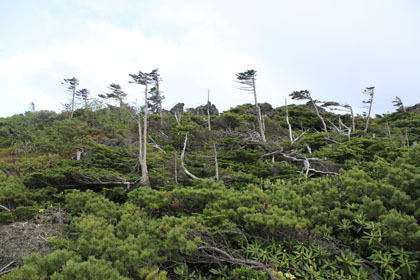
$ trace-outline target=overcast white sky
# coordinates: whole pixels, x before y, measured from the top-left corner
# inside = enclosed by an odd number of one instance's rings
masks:
[[[235,73],[251,69],[258,70],[257,87],[259,102],[268,102],[277,107],[284,104],[284,99],[294,90],[309,89],[315,99],[337,101],[350,104],[358,111],[362,112],[363,89],[368,86],[376,86],[374,113],[394,112],[391,102],[397,94],[407,106],[420,102],[419,86],[420,72],[420,1],[412,0],[259,0],[210,0],[206,1],[194,0],[109,0],[0,0],[0,117],[25,112],[33,101],[38,109],[60,110],[69,97],[61,82],[66,78],[77,77],[80,81],[80,87],[89,89],[94,97],[106,91],[109,83],[120,83],[132,100],[142,101],[142,87],[128,84],[129,74],[159,68],[163,79],[161,86],[167,96],[163,106],[168,109],[178,102],[184,102],[188,108],[206,103],[208,87],[211,91],[211,99],[221,111],[240,104],[253,102],[252,96],[238,90],[234,81]]]

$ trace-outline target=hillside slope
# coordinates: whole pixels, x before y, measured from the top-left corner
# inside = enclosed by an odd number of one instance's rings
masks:
[[[0,279],[89,279],[420,279],[420,197],[420,113],[414,109],[375,117],[371,121],[368,133],[364,133],[365,118],[355,117],[356,131],[349,131],[352,122],[351,115],[339,115],[320,109],[328,127],[328,132],[321,132],[324,126],[310,105],[290,105],[287,109],[291,132],[286,121],[286,107],[272,108],[270,104],[261,105],[267,142],[263,142],[258,131],[258,121],[254,106],[246,104],[210,116],[211,130],[208,125],[208,116],[195,109],[166,112],[162,120],[157,113],[149,116],[147,142],[147,163],[150,185],[142,185],[139,158],[138,112],[134,108],[109,106],[95,111],[78,109],[70,121],[65,115],[47,111],[32,112],[0,119],[0,233],[11,247],[20,250],[13,242],[22,233],[10,230],[11,226],[27,222],[34,228],[59,225],[63,232],[52,231],[34,232],[42,245],[28,252],[39,253],[41,247],[44,254],[29,256],[21,267],[21,257],[5,247],[0,255]],[[20,241],[22,248],[29,244]]]

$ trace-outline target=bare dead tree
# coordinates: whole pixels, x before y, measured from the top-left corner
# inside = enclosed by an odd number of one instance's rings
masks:
[[[185,159],[185,154],[188,138],[188,132],[185,136],[184,144],[180,159],[181,163],[181,167],[185,174],[195,180],[204,180],[206,179],[202,178],[196,176],[189,171],[188,170],[185,166],[184,157]],[[219,181],[219,172],[218,168],[217,151],[216,146],[217,145],[213,144],[214,153],[215,167],[215,175],[214,179],[217,181]]]
[[[296,142],[294,140],[293,134],[293,131],[291,125],[289,121],[289,117],[288,110],[287,100],[285,97],[285,103],[286,117],[286,121],[288,126],[289,132],[289,139],[292,143]]]
[[[363,93],[368,95],[369,96],[368,100],[362,102],[365,104],[369,104],[368,108],[368,112],[366,116],[366,123],[364,131],[366,134],[368,131],[369,124],[371,112],[373,102],[374,92],[374,88],[376,87],[366,87],[366,88]]]
[[[186,147],[188,139],[188,132],[185,136],[184,144],[183,149],[181,153],[181,159],[180,157],[181,165],[182,170],[183,168],[184,173],[188,175],[190,177],[195,180],[205,180],[196,176],[190,172],[189,172],[185,166],[184,160]]]
[[[344,127],[347,131],[347,137],[350,142],[351,139],[351,135],[352,129],[344,124],[339,116],[339,124]]]
[[[174,115],[175,118],[178,125],[179,125],[181,124],[182,114],[181,112],[175,112]]]
[[[352,131],[354,132],[356,129],[355,119],[353,110],[351,106],[347,104],[341,104],[337,102],[329,101],[328,102],[324,102],[322,105],[322,107],[327,108],[334,111],[340,111],[349,113],[351,115],[352,123]]]
[[[218,167],[217,150],[215,142],[213,145],[214,154],[215,168],[215,180],[218,181],[219,181],[219,171]],[[210,93],[210,89],[208,89],[207,107],[208,130],[211,131],[211,125],[210,108],[210,98],[209,100]]]
[[[74,179],[79,183],[81,184],[88,185],[124,185],[126,186],[126,190],[130,190],[131,186],[136,184],[137,182],[138,181],[131,182],[126,180],[126,179],[119,176],[114,175],[110,176],[107,178],[102,178],[96,174],[86,174],[78,172],[72,174]]]

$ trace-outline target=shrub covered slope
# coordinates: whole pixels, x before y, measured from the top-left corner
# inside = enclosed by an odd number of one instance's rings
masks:
[[[141,171],[138,158],[139,136],[135,109],[126,106],[76,110],[71,121],[65,115],[47,111],[29,112],[0,120],[0,238],[16,233],[7,230],[7,226],[27,222],[31,225],[62,224],[65,229],[60,236],[36,233],[51,253],[26,256],[22,267],[16,255],[1,247],[0,264],[2,279],[298,279],[420,279],[419,255],[420,249],[420,146],[415,144],[420,140],[420,114],[414,111],[401,111],[373,118],[367,133],[363,131],[365,119],[359,116],[355,118],[356,131],[347,132],[352,122],[350,115],[338,115],[320,109],[328,127],[327,133],[311,104],[287,106],[292,135],[291,140],[285,107],[262,109],[266,142],[261,141],[258,131],[258,120],[253,106],[245,104],[211,117],[209,130],[207,116],[191,111],[149,115],[147,142],[147,164],[150,181],[149,185],[140,184]]]

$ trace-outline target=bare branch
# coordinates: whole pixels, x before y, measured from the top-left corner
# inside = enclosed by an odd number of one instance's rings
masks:
[[[4,271],[4,270],[14,263],[16,262],[14,261],[11,262],[2,268],[0,270],[0,275],[4,274],[8,272],[10,272],[10,270],[6,271]]]
[[[10,212],[12,211],[8,208],[2,205],[0,205],[0,208],[5,210],[9,212]]]
[[[183,150],[182,151],[180,161],[181,159],[181,167],[186,174],[190,177],[195,180],[205,180],[194,175],[186,169],[184,162],[184,158],[185,154],[186,146],[188,138],[188,134],[186,134],[184,142]]]
[[[161,151],[166,154],[166,152],[155,142],[153,138],[149,135],[149,138],[152,142],[152,146],[157,149]]]
[[[232,264],[240,264],[254,267],[262,270],[269,276],[271,280],[276,280],[280,279],[271,272],[266,266],[266,265],[257,261],[250,260],[246,259],[242,259],[236,258],[231,255],[225,251],[216,247],[212,246],[201,246],[196,249],[203,251],[211,251],[216,253],[219,255],[210,254],[212,255],[209,254],[210,257],[216,258],[219,260],[223,260]]]

